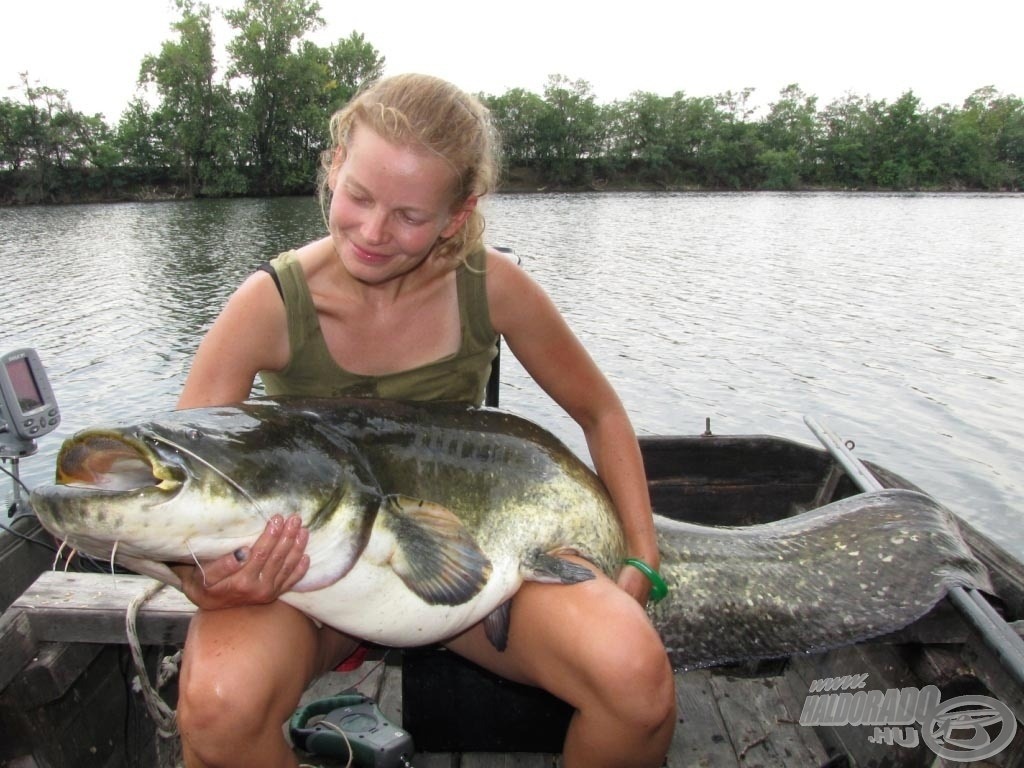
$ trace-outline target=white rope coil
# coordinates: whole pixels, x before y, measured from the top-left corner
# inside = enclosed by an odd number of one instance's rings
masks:
[[[137,674],[133,681],[133,686],[141,693],[147,709],[157,729],[157,733],[164,738],[175,738],[178,733],[175,711],[162,699],[157,689],[161,687],[177,673],[181,655],[180,650],[172,656],[163,658],[158,674],[156,688],[150,683],[144,662],[142,650],[136,627],[137,616],[141,606],[153,597],[165,584],[157,581],[134,598],[129,605],[126,614],[126,627],[128,643]]]

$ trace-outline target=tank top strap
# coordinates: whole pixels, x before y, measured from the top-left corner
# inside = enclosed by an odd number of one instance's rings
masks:
[[[316,310],[302,267],[294,251],[289,251],[279,255],[270,261],[278,277],[282,296],[286,310],[289,340],[293,360],[300,357],[310,366],[332,368],[336,367],[324,340]]]
[[[459,307],[463,333],[462,352],[476,351],[494,344],[497,335],[491,323],[486,287],[486,250],[481,246],[470,253],[459,267],[456,276]]]

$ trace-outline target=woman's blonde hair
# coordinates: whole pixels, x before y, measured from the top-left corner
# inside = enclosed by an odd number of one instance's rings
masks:
[[[496,189],[499,172],[499,140],[491,121],[489,111],[479,100],[440,78],[419,74],[405,74],[379,80],[362,89],[349,103],[333,115],[330,122],[332,148],[323,155],[320,185],[321,203],[327,211],[334,174],[344,161],[354,127],[358,124],[370,128],[384,139],[397,145],[424,149],[444,159],[452,169],[456,180],[452,210],[456,210],[471,197],[481,197]],[[434,256],[462,259],[483,239],[484,219],[479,209],[474,209],[465,223],[456,234],[434,247]]]

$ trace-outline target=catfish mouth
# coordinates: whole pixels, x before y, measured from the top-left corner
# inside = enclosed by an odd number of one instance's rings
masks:
[[[78,437],[63,447],[57,461],[57,483],[64,486],[112,492],[124,492],[152,489],[172,491],[180,487],[185,480],[185,473],[179,468],[167,465],[142,442],[116,433],[97,433]]]

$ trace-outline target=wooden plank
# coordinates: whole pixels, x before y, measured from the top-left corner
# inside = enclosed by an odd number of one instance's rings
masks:
[[[925,684],[915,674],[898,647],[874,644],[837,649],[826,653],[793,657],[785,680],[800,707],[810,694],[809,687],[813,680],[850,675],[867,674],[865,689],[885,691],[890,688],[919,687]],[[815,726],[815,731],[831,754],[843,754],[853,766],[890,765],[896,764],[910,768],[930,766],[936,756],[924,744],[911,748],[871,743],[868,738],[874,734],[871,726]]]
[[[449,753],[417,753],[412,761],[415,768],[459,768],[460,764],[460,756]]]
[[[1009,707],[1020,722],[1024,722],[1024,693],[1014,679],[1009,675],[995,652],[978,637],[974,637],[963,648],[963,657],[971,666],[977,677],[993,695]]]
[[[391,722],[397,725],[403,726],[402,689],[402,668],[400,663],[386,663],[384,667],[383,679],[378,698],[378,705],[385,717]]]
[[[6,610],[15,599],[25,590],[40,573],[51,567],[56,550],[48,543],[53,540],[49,533],[45,531],[33,516],[18,516],[7,524],[13,532],[0,531],[0,612]]]
[[[37,654],[0,694],[0,705],[32,709],[39,707],[64,695],[84,672],[103,649],[104,645],[91,643],[42,643]]]
[[[109,768],[116,765],[128,765],[125,741],[126,719],[131,695],[122,672],[123,664],[122,652],[116,647],[104,646],[94,661],[77,680],[67,694],[38,708],[8,707],[0,711],[3,732],[0,754],[7,748],[14,753],[10,756],[31,755],[40,766],[72,766],[84,768]],[[153,765],[150,753],[141,740],[137,740],[138,751],[134,753],[131,765]]]
[[[728,728],[739,766],[816,766],[824,764],[829,757],[813,730],[799,725],[799,712],[793,713],[789,711],[772,678],[738,678],[722,675],[712,675],[711,682],[722,717]]]
[[[554,756],[532,753],[464,753],[459,763],[460,768],[551,768],[558,764]]]
[[[962,688],[975,680],[975,674],[970,665],[964,660],[962,647],[945,645],[933,646],[926,645],[912,650],[908,655],[908,662],[917,677],[942,689],[952,685]]]
[[[127,643],[125,624],[126,609],[132,600],[156,583],[152,578],[140,576],[46,571],[12,604],[12,608],[24,612],[29,618],[33,632],[39,641],[114,643]],[[143,645],[175,645],[183,642],[195,607],[179,590],[165,586],[141,608],[137,625],[138,634]]]
[[[304,706],[315,701],[340,695],[354,690],[377,701],[379,698],[385,672],[385,666],[380,658],[362,663],[357,669],[342,671],[332,670],[316,678],[307,688],[300,699],[299,706]]]
[[[38,640],[33,631],[28,615],[22,610],[11,608],[0,615],[0,691],[5,689],[35,657],[38,647]]]
[[[677,725],[670,748],[668,764],[671,768],[683,768],[687,766],[731,767],[739,764],[726,725],[721,716],[710,681],[711,673],[705,669],[676,674]]]

